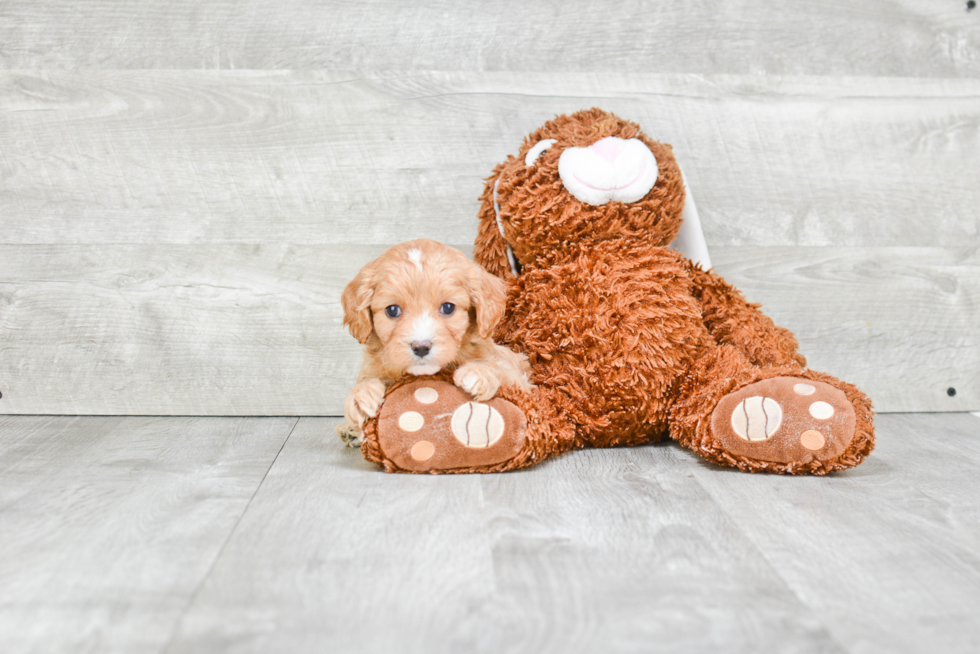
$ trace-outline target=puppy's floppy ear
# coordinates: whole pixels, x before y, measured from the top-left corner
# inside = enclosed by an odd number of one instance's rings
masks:
[[[501,319],[505,310],[506,292],[506,284],[499,278],[487,272],[477,264],[471,264],[470,287],[471,301],[476,310],[478,334],[482,338],[490,338],[494,329]]]
[[[362,268],[355,278],[346,286],[341,298],[344,311],[344,318],[343,323],[361,344],[365,344],[373,331],[373,324],[370,306],[376,283],[378,271],[374,261]]]

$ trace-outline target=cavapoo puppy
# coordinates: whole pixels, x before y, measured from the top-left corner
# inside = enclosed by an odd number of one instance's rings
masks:
[[[501,385],[529,389],[527,357],[494,343],[490,337],[504,310],[506,292],[504,283],[467,259],[462,252],[427,239],[418,239],[392,247],[364,267],[343,291],[344,324],[358,341],[365,345],[363,362],[354,387],[345,403],[345,422],[337,427],[337,432],[348,445],[358,447],[362,423],[376,414],[383,401],[387,386],[407,375],[432,375],[445,368],[454,369],[454,383],[480,402],[493,397]]]

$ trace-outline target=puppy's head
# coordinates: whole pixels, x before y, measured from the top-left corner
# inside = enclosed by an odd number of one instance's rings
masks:
[[[488,339],[503,313],[506,293],[504,283],[467,259],[461,252],[427,239],[418,239],[391,248],[365,267],[343,291],[344,323],[362,344],[376,338],[382,364],[387,371],[418,375],[433,374],[457,360],[461,345],[475,335]]]

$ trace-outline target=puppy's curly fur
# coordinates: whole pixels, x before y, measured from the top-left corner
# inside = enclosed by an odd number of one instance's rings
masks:
[[[454,383],[480,401],[491,399],[501,385],[522,390],[530,389],[527,357],[495,344],[490,337],[504,312],[506,288],[502,281],[468,260],[462,252],[428,239],[418,239],[392,247],[364,267],[343,291],[344,324],[358,341],[365,345],[363,362],[356,383],[345,404],[345,421],[337,427],[337,433],[351,447],[359,446],[363,422],[377,414],[388,386],[410,375],[431,375],[443,370],[452,370]]]

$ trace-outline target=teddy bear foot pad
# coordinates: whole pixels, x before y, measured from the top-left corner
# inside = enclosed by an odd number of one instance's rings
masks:
[[[828,461],[842,455],[854,437],[856,420],[854,408],[842,391],[826,383],[795,377],[776,377],[751,384],[723,397],[712,413],[711,424],[712,433],[729,453],[758,460],[780,463]]]
[[[494,398],[486,402],[476,402],[466,393],[451,383],[440,381],[419,380],[405,385],[392,392],[385,400],[378,419],[378,443],[385,457],[401,469],[416,472],[427,472],[485,467],[505,462],[518,454],[525,442],[526,419],[522,411],[514,404],[501,398]]]

